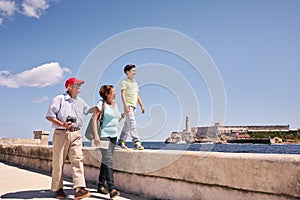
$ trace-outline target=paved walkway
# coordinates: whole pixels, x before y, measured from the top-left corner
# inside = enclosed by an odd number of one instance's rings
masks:
[[[50,189],[51,180],[51,176],[33,171],[13,166],[0,162],[0,195],[1,199],[44,199],[42,200],[51,199],[57,199],[53,197],[53,193]],[[92,192],[92,196],[83,200],[110,200],[109,195],[104,195],[97,193],[95,188],[87,188]],[[68,196],[67,200],[74,199],[73,191],[71,182],[64,181],[64,189]],[[144,198],[121,192],[121,196],[113,199],[120,200],[140,200]]]

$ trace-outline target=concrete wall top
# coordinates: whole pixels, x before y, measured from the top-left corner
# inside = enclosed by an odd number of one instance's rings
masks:
[[[122,150],[116,150],[114,156],[114,169],[118,172],[132,174],[142,175],[142,177],[155,177],[169,180],[209,186],[216,186],[224,188],[230,188],[238,190],[278,195],[288,195],[296,197],[300,197],[300,155],[272,154],[231,153],[205,152],[178,151],[164,150],[148,150],[140,151],[130,150],[126,151]],[[52,147],[27,146],[13,145],[10,146],[0,145],[0,156],[7,155],[6,157],[30,157],[45,161],[51,161],[52,155]],[[85,166],[99,169],[101,157],[100,151],[93,148],[83,148]]]
[[[229,153],[207,152],[170,151],[166,150],[161,151],[145,150],[143,151],[116,151],[115,156],[114,167],[116,170],[145,175],[155,176],[165,178],[170,178],[178,180],[183,180],[189,182],[206,184],[252,191],[257,191],[278,194],[290,194],[300,197],[300,155],[273,154]]]

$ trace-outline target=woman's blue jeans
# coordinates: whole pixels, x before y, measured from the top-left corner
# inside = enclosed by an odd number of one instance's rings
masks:
[[[108,137],[104,137],[100,139],[100,144],[102,140],[103,141],[109,141],[109,148],[107,149],[100,148],[100,149],[102,156],[101,166],[100,170],[98,188],[107,186],[105,184],[106,182],[109,191],[115,189],[114,183],[113,170],[113,155],[117,139],[117,137],[112,138]]]

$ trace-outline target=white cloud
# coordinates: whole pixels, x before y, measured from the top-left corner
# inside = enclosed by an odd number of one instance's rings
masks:
[[[22,4],[23,12],[23,14],[29,17],[34,17],[38,19],[39,19],[42,14],[49,8],[49,5],[47,1],[45,0],[24,0]]]
[[[61,80],[63,80],[65,73],[71,73],[70,69],[66,68],[62,68],[58,62],[51,62],[31,69],[15,75],[11,74],[9,71],[0,71],[0,86],[2,86],[10,88],[31,87],[45,87],[53,85],[60,83]]]
[[[21,14],[27,17],[33,17],[39,19],[46,11],[50,6],[50,2],[55,2],[57,1],[43,0],[22,0],[19,4],[17,0],[0,0],[0,25],[4,24],[4,20],[8,18],[8,19],[13,20],[13,18],[16,13]]]
[[[1,0],[0,3],[0,14],[3,16],[10,16],[14,15],[17,10],[18,10],[16,5],[15,1],[7,0]]]
[[[44,96],[38,99],[34,99],[33,102],[37,104],[43,103],[44,102],[48,100],[50,98],[48,96]]]

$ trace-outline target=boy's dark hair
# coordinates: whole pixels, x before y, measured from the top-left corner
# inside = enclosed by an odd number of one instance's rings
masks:
[[[125,73],[131,70],[131,69],[137,67],[133,64],[127,64],[124,68],[124,73],[127,74]]]
[[[101,87],[99,91],[100,96],[102,97],[105,102],[107,99],[107,95],[110,94],[111,90],[113,87],[112,85],[105,85],[101,86]]]

